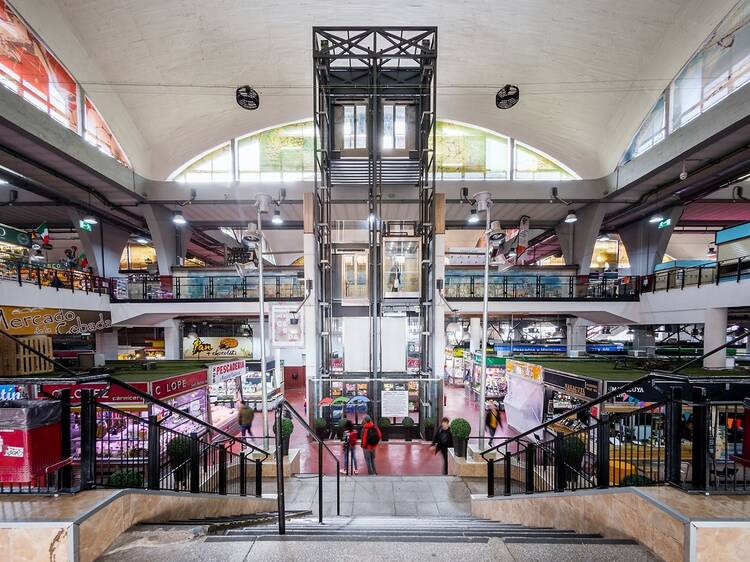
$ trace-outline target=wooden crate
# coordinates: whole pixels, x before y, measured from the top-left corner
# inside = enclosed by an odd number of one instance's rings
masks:
[[[3,338],[0,342],[0,375],[6,376],[21,375],[26,375],[49,372],[54,369],[52,364],[8,338]],[[27,336],[18,339],[38,352],[49,358],[53,358],[52,337],[45,335]]]

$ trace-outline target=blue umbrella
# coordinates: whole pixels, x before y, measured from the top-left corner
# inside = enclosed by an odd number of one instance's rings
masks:
[[[348,404],[357,403],[365,403],[371,401],[365,396],[361,395],[357,395],[349,400]]]

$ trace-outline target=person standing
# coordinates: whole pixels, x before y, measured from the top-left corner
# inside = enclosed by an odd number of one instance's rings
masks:
[[[252,425],[255,413],[253,409],[249,407],[245,401],[242,401],[238,414],[238,421],[241,431],[241,436],[244,438],[247,433],[250,437],[253,440]]]
[[[435,447],[435,455],[439,452],[443,455],[443,474],[448,475],[448,449],[453,447],[453,439],[449,429],[450,423],[449,418],[445,417],[441,420],[441,425],[434,437],[431,447]]]
[[[361,445],[363,452],[369,475],[377,475],[375,463],[375,453],[377,446],[382,438],[381,430],[377,427],[369,416],[365,416],[363,420],[362,435]]]
[[[494,403],[490,403],[485,416],[485,425],[487,428],[490,435],[489,445],[491,446],[495,436],[497,429],[501,427],[501,415],[497,407]]]
[[[344,468],[340,473],[349,475],[350,458],[351,459],[352,473],[354,474],[358,474],[357,461],[355,450],[358,439],[358,435],[356,430],[350,420],[346,420],[342,439],[343,443],[344,461]]]

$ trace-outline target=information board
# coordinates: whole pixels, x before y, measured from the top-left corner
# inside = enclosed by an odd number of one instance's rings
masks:
[[[381,417],[405,417],[409,415],[408,408],[408,391],[384,390],[381,393]]]

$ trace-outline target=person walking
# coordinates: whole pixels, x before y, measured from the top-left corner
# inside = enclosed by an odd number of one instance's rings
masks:
[[[380,429],[375,424],[369,416],[365,416],[363,420],[361,445],[363,452],[369,475],[377,475],[375,463],[375,453],[377,446],[382,438],[382,434]]]
[[[490,435],[489,445],[491,446],[495,436],[497,429],[501,427],[501,415],[496,405],[491,402],[487,409],[485,419],[485,425]]]
[[[249,407],[245,401],[242,401],[238,413],[238,421],[241,431],[241,436],[244,438],[247,433],[250,437],[253,440],[252,425],[255,413],[253,409]]]
[[[346,420],[344,426],[344,431],[342,436],[344,457],[344,468],[340,472],[343,474],[349,474],[350,459],[351,459],[352,474],[358,474],[357,461],[355,450],[358,439],[358,435],[356,430],[350,420]]]
[[[448,475],[448,449],[453,447],[453,439],[449,429],[450,423],[449,418],[445,417],[441,420],[441,425],[434,437],[431,447],[435,447],[435,455],[439,452],[443,455],[443,475]]]

